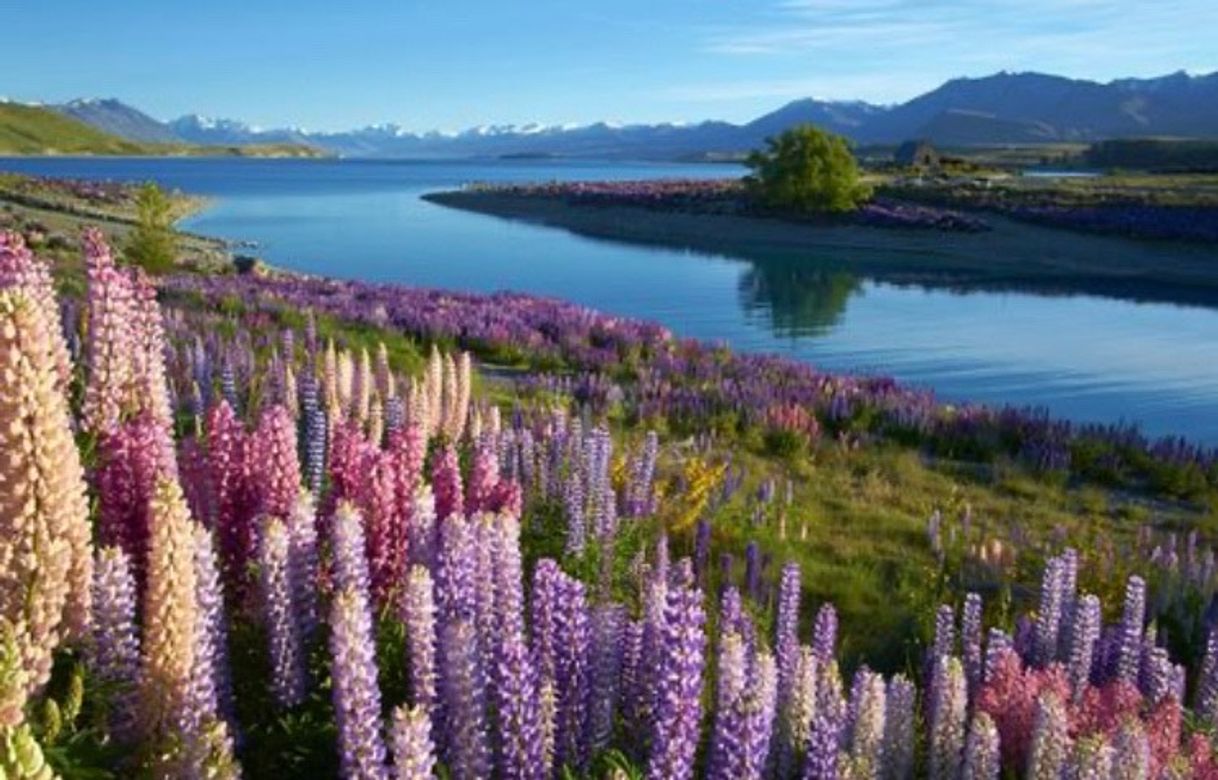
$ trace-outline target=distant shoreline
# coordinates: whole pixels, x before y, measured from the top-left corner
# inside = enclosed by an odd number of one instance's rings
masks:
[[[808,255],[808,262],[893,283],[953,289],[1019,290],[1044,294],[1086,294],[1132,300],[1218,307],[1218,246],[1149,242],[1020,223],[999,217],[991,220],[995,229],[986,233],[961,233],[851,225],[813,224],[762,216],[702,213],[639,206],[572,203],[561,197],[524,195],[488,190],[467,189],[424,194],[422,199],[442,206],[563,229],[586,237],[749,258],[761,255]]]

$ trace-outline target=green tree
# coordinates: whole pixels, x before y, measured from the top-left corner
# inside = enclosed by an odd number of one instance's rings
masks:
[[[767,149],[752,152],[745,163],[754,171],[748,181],[757,196],[767,206],[804,212],[844,212],[854,210],[871,195],[870,188],[861,182],[859,167],[845,139],[805,123],[766,140]]]
[[[172,270],[177,256],[177,237],[173,226],[172,203],[166,194],[155,183],[149,182],[141,186],[136,196],[137,224],[130,234],[124,249],[125,255],[129,262],[140,265],[150,274],[161,274]]]

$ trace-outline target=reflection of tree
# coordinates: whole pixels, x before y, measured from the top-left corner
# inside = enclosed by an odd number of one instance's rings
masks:
[[[739,283],[741,302],[746,314],[767,316],[775,335],[789,337],[822,335],[838,324],[850,297],[861,286],[858,278],[846,271],[826,268],[809,258],[789,258],[750,259],[751,267],[742,274]]]

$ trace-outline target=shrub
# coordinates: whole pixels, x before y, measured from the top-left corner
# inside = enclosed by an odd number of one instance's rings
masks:
[[[754,151],[745,162],[754,172],[748,180],[757,197],[767,206],[804,212],[851,212],[870,197],[870,188],[861,182],[858,165],[845,139],[810,125],[800,125],[766,141],[768,149]]]

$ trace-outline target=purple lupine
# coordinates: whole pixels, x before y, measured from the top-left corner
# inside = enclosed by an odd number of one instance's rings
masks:
[[[705,518],[700,518],[697,523],[695,533],[694,557],[693,558],[695,577],[700,584],[705,581],[710,560],[711,534],[711,525],[709,520]]]
[[[1139,681],[1139,688],[1148,703],[1155,705],[1174,694],[1175,680],[1175,669],[1165,648],[1158,646],[1152,646],[1145,651],[1144,661],[1143,665],[1144,669]]]
[[[823,664],[831,662],[834,658],[837,638],[838,620],[836,611],[831,603],[824,603],[818,611],[815,621],[812,645],[818,661]]]
[[[774,734],[773,759],[779,776],[789,775],[798,755],[798,747],[793,736],[798,727],[793,706],[794,681],[800,659],[798,628],[800,606],[801,578],[799,566],[795,563],[788,563],[783,569],[779,588],[776,625],[775,646],[778,699],[778,727]]]
[[[567,534],[565,552],[569,555],[581,555],[584,551],[586,545],[587,525],[585,514],[585,505],[586,497],[584,493],[585,486],[581,474],[573,466],[563,483],[562,499],[567,525]]]
[[[298,621],[301,640],[306,641],[312,636],[318,625],[319,613],[317,592],[318,544],[315,505],[313,494],[306,490],[301,490],[293,508],[287,519],[287,530],[289,541],[289,570],[293,602]]]
[[[864,667],[856,675],[850,704],[851,716],[849,747],[853,777],[879,779],[882,768],[886,713],[886,687],[882,677]]]
[[[595,755],[609,746],[618,709],[623,651],[622,646],[626,616],[624,607],[616,604],[606,604],[592,608],[592,626],[590,694],[588,702],[587,741],[590,754]]]
[[[998,730],[990,716],[982,711],[977,711],[973,717],[965,744],[964,753],[964,761],[960,777],[964,780],[998,780],[1001,772],[1001,760]]]
[[[445,618],[440,631],[440,655],[442,662],[440,681],[442,708],[444,719],[442,754],[452,777],[458,780],[479,780],[490,776],[492,767],[490,746],[486,723],[485,685],[478,664],[477,633],[472,622],[472,616],[459,614]]]
[[[707,774],[713,780],[760,779],[763,775],[769,750],[776,697],[776,671],[773,657],[765,653],[753,656],[742,634],[729,628],[724,630],[720,640],[718,687],[714,729]]]
[[[1099,638],[1101,623],[1101,607],[1099,599],[1095,595],[1086,594],[1079,599],[1075,611],[1072,630],[1072,641],[1068,661],[1068,670],[1074,701],[1080,701],[1090,682],[1094,656]]]
[[[1195,710],[1204,722],[1213,725],[1218,725],[1218,625],[1210,629],[1202,662],[1197,685],[1195,704]]]
[[[1077,589],[1079,560],[1077,551],[1072,548],[1067,548],[1060,557],[1061,567],[1059,574],[1062,597],[1062,615],[1061,628],[1059,632],[1059,645],[1057,649],[1057,658],[1061,660],[1067,660],[1073,641],[1073,634],[1078,595]]]
[[[1135,718],[1128,718],[1118,727],[1113,743],[1113,771],[1112,780],[1145,780],[1150,777],[1151,765],[1151,750],[1147,735],[1140,721]]]
[[[1120,643],[1117,656],[1116,676],[1126,682],[1136,685],[1141,658],[1143,626],[1145,618],[1146,588],[1144,580],[1136,575],[1130,577],[1126,586],[1123,617],[1120,626]]]
[[[914,723],[916,688],[912,682],[903,676],[897,675],[889,682],[886,700],[885,729],[883,751],[884,771],[882,775],[886,780],[905,780],[912,776],[913,767],[915,731]]]
[[[523,616],[524,605],[519,538],[519,523],[514,517],[505,514],[495,517],[495,535],[492,557],[494,584],[497,646],[492,677],[497,695],[496,706],[500,751],[500,776],[506,780],[540,780],[542,766],[542,739],[538,721],[537,678],[526,641]]]
[[[589,670],[588,666],[590,635],[586,591],[583,583],[562,573],[558,581],[558,599],[555,614],[555,691],[557,696],[556,743],[556,766],[565,766],[581,771],[588,758],[587,744],[585,740],[588,696]]]
[[[993,675],[999,662],[1008,651],[1014,652],[1014,642],[1009,634],[995,627],[991,627],[988,632],[985,653],[984,679],[988,681]]]
[[[622,660],[620,677],[621,705],[622,714],[627,723],[638,724],[643,722],[648,711],[645,703],[647,696],[645,686],[644,625],[643,621],[627,619],[624,624],[622,638]],[[636,725],[635,731],[642,730]]]
[[[309,489],[315,497],[320,494],[325,468],[325,457],[327,445],[327,423],[323,406],[320,399],[316,379],[311,372],[306,372],[299,382],[300,406],[303,425],[303,434],[301,441],[305,478]]]
[[[259,553],[260,592],[263,616],[267,633],[271,665],[271,688],[277,707],[291,709],[303,700],[306,686],[304,653],[301,637],[301,623],[296,605],[291,565],[290,537],[284,523],[276,517],[266,518],[262,528]]]
[[[369,591],[353,580],[341,585],[333,598],[329,622],[331,629],[330,639],[332,692],[338,736],[341,770],[344,780],[384,780],[388,777],[381,721],[381,700],[377,677],[376,652],[372,623]]]
[[[196,596],[198,607],[195,685],[201,711],[220,715],[231,721],[234,716],[234,703],[221,577],[212,533],[201,525],[196,525],[193,530],[195,546]]]
[[[1041,694],[1037,701],[1031,746],[1029,750],[1027,776],[1029,780],[1059,780],[1063,775],[1070,749],[1070,738],[1068,732],[1068,716],[1064,705],[1054,693],[1047,691]]]
[[[962,665],[957,657],[940,657],[933,665],[935,676],[930,690],[934,700],[929,707],[931,720],[928,741],[928,777],[934,780],[954,780],[959,774],[964,750],[967,706],[967,686]]]
[[[361,591],[368,590],[371,582],[367,560],[362,518],[354,505],[344,501],[339,503],[331,523],[332,542],[331,546],[333,575],[336,589],[340,590],[348,586],[353,586]]]
[[[702,592],[693,585],[692,566],[688,560],[683,560],[668,591],[665,612],[664,652],[657,660],[660,672],[658,682],[659,700],[654,739],[646,775],[654,780],[681,780],[693,777],[693,762],[699,739],[703,661],[706,638],[704,631],[705,616],[702,605]]]
[[[759,603],[761,596],[761,582],[760,549],[756,541],[751,541],[746,545],[745,556],[745,593],[752,602]]]
[[[135,736],[134,718],[140,662],[139,639],[135,624],[136,604],[134,579],[127,555],[117,545],[99,548],[93,581],[93,639],[89,656],[90,667],[96,679],[113,688],[111,707],[107,714],[110,736],[121,743]]]
[[[841,716],[835,713],[818,711],[813,718],[808,750],[804,763],[803,780],[839,780],[839,766],[840,736],[842,731]]]
[[[982,640],[983,629],[982,622],[983,604],[980,595],[973,593],[967,593],[962,613],[961,637],[962,658],[969,687],[970,699],[976,694],[982,682],[984,671]]]
[[[1060,558],[1051,558],[1045,565],[1042,575],[1040,602],[1036,622],[1034,661],[1037,666],[1044,667],[1056,660],[1059,645],[1065,595],[1064,588],[1065,562]]]
[[[416,705],[410,708],[403,706],[394,709],[390,731],[390,741],[393,754],[393,780],[432,780],[435,763],[434,746],[431,735],[431,720],[427,710]]]
[[[436,616],[432,578],[426,567],[415,565],[408,574],[403,600],[404,621],[407,627],[407,636],[412,700],[415,706],[421,708],[432,723],[437,719]]]
[[[420,485],[414,493],[408,520],[409,533],[408,558],[411,564],[424,566],[430,568],[434,566],[437,543],[437,526],[434,496],[429,485]]]
[[[458,513],[443,517],[439,522],[438,544],[435,556],[434,580],[436,600],[441,622],[458,618],[470,621],[472,628],[478,611],[477,606],[478,592],[476,580],[478,575],[472,530],[468,521]],[[475,653],[479,652],[475,646]]]

